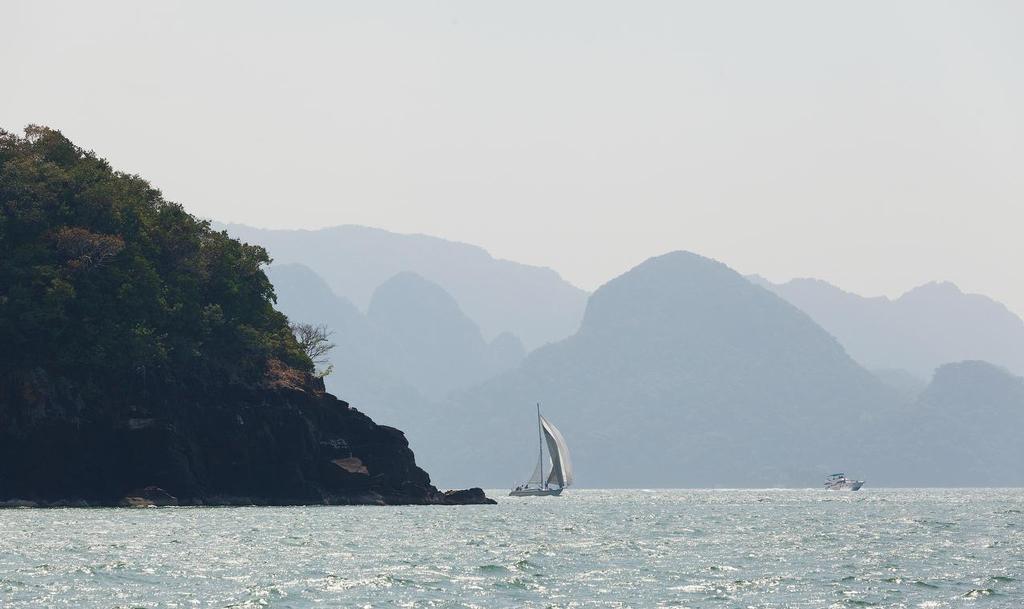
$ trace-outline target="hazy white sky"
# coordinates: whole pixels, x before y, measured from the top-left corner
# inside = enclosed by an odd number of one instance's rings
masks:
[[[197,215],[267,227],[319,227],[349,222],[481,244],[497,256],[553,267],[581,287],[592,288],[650,256],[674,249],[690,249],[774,280],[815,275],[864,294],[896,293],[931,279],[946,279],[1024,309],[1024,2],[917,1],[493,2],[59,2],[4,0],[0,5],[0,127],[17,131],[30,122],[53,126],[122,169],[141,174]]]

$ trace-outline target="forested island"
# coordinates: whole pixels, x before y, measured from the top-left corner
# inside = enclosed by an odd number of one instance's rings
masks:
[[[140,177],[115,171],[106,161],[72,143],[57,130],[30,125],[23,136],[0,130],[0,502],[10,505],[446,504],[488,502],[480,490],[440,493],[418,466],[401,430],[379,425],[327,392],[309,355],[275,305],[274,289],[263,270],[270,260],[264,248],[241,243],[189,214]]]

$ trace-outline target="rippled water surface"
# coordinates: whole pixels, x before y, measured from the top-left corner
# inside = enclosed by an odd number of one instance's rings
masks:
[[[175,508],[132,510],[0,510],[0,605],[6,609],[34,607],[656,607],[1024,607],[1024,490],[867,490],[855,494],[811,490],[622,491],[574,490],[559,498],[508,498],[495,491],[499,506],[439,507]]]

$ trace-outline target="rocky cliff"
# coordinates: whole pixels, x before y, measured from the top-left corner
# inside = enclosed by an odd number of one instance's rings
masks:
[[[315,374],[314,349],[294,335],[287,317],[275,308],[276,296],[264,270],[270,260],[265,250],[230,238],[168,200],[142,178],[113,170],[107,162],[51,129],[32,125],[23,136],[0,131],[0,503],[58,505],[406,503],[437,504],[487,501],[478,489],[449,495],[439,493],[416,464],[402,431],[379,425],[329,394]]]
[[[86,398],[66,379],[54,378],[39,368],[26,374],[11,375],[0,381],[0,501],[9,505],[134,505],[157,504],[193,505],[388,504],[441,504],[490,502],[479,489],[446,495],[431,485],[429,475],[418,467],[402,431],[378,424],[343,401],[323,391],[322,381],[307,374],[287,375],[261,387],[235,387],[212,394],[155,398],[144,404],[130,405]]]

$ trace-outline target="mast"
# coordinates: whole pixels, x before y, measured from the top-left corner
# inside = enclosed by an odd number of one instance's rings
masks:
[[[541,478],[540,480],[541,488],[546,487],[546,482],[544,474],[543,459],[543,448],[542,425],[540,411],[540,406],[538,401],[537,405],[538,435],[538,440],[539,458]]]

